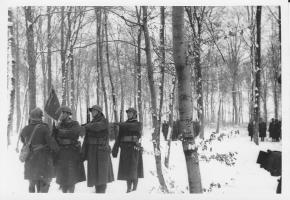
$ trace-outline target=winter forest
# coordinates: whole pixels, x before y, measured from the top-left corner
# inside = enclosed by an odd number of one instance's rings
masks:
[[[215,193],[230,194],[247,192],[275,194],[279,176],[274,176],[256,163],[260,150],[282,151],[281,136],[275,142],[270,134],[269,127],[272,118],[282,121],[281,107],[281,6],[243,6],[235,7],[193,6],[175,7],[163,6],[101,7],[79,6],[46,6],[39,7],[26,6],[8,8],[7,76],[9,107],[7,130],[8,162],[17,169],[11,181],[18,183],[21,192],[27,192],[27,183],[23,178],[23,165],[19,160],[15,148],[22,145],[18,137],[22,128],[28,124],[29,112],[37,106],[43,110],[53,88],[62,106],[67,104],[72,110],[72,118],[82,124],[87,122],[87,109],[93,105],[100,105],[109,123],[126,121],[126,110],[131,107],[137,109],[138,119],[142,124],[142,139],[144,166],[144,178],[140,179],[138,189],[135,193],[176,193]],[[116,180],[107,187],[107,193],[124,193],[124,183]],[[76,185],[76,192],[92,193],[84,181]],[[259,123],[266,122],[267,132],[264,141],[259,136]],[[52,128],[53,119],[44,112],[43,120]],[[57,185],[52,181],[49,193],[59,193]],[[117,175],[118,161],[112,158],[114,174]],[[248,124],[253,123],[252,140],[249,136]],[[110,135],[110,146],[115,142],[114,134]]]

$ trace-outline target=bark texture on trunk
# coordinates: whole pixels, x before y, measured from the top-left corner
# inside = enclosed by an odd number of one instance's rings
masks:
[[[191,95],[191,78],[190,67],[186,65],[185,60],[185,54],[184,31],[184,7],[180,7],[174,6],[172,13],[173,40],[173,54],[176,72],[177,77],[178,81],[178,98],[179,104],[180,126],[180,130],[182,130],[182,135],[183,139],[182,142],[184,154],[185,156],[188,175],[189,191],[191,193],[202,193],[201,176],[200,177],[199,162],[197,148],[195,144],[193,130],[193,122],[192,118],[193,114],[193,105]]]

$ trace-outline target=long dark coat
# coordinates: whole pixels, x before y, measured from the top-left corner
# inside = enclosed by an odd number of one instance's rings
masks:
[[[260,122],[259,125],[259,137],[266,137],[266,129],[267,131],[266,123],[264,122]]]
[[[269,127],[268,131],[269,129],[269,136],[272,138],[274,138],[275,132],[275,122],[270,122]]]
[[[79,182],[85,181],[85,172],[83,163],[81,159],[80,144],[78,140],[79,136],[81,133],[81,128],[78,122],[70,119],[69,121],[65,122],[61,122],[58,126],[54,131],[55,138],[60,148],[55,161],[56,175],[56,182],[60,185],[67,185],[65,186],[73,185]]]
[[[53,143],[53,138],[51,137],[48,125],[39,121],[37,122],[32,122],[28,125],[23,128],[20,135],[22,143],[27,143],[36,125],[39,124],[39,126],[36,130],[31,142],[32,152],[27,159],[24,164],[24,179],[33,180],[42,180],[47,181],[53,177],[53,165],[52,150],[57,152],[57,147],[55,143]]]
[[[253,136],[254,128],[253,122],[249,122],[248,127],[248,134],[251,138]]]
[[[110,155],[111,151],[109,144],[109,137],[108,124],[102,113],[96,117],[89,123],[85,125],[86,133],[84,141],[82,148],[82,152],[84,156],[84,159],[88,161],[87,168],[87,183],[88,187],[93,187],[91,186],[106,184],[106,183],[114,181],[114,177],[111,159]]]
[[[120,180],[130,180],[134,179],[143,178],[144,176],[143,169],[143,165],[142,152],[140,148],[140,144],[137,142],[133,142],[123,141],[124,136],[137,136],[139,140],[141,136],[140,123],[135,119],[133,120],[128,120],[124,123],[119,124],[119,132],[118,137],[116,141],[116,145],[120,146],[121,151],[120,154],[119,166],[117,179]]]

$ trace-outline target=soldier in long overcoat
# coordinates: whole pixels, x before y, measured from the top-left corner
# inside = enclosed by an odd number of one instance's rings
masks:
[[[143,169],[142,148],[139,140],[141,137],[141,124],[137,120],[137,111],[133,108],[129,108],[126,112],[129,119],[124,123],[119,123],[119,133],[115,143],[112,151],[113,157],[117,157],[119,146],[121,150],[120,155],[118,174],[117,180],[127,180],[127,193],[133,191],[137,189],[138,182],[138,178],[144,178]]]
[[[251,138],[251,142],[253,139],[254,127],[253,122],[251,119],[248,125],[248,134]]]
[[[79,137],[82,133],[81,128],[78,122],[71,119],[72,112],[70,108],[66,106],[61,106],[57,112],[60,113],[58,125],[54,129],[53,133],[60,148],[60,149],[56,157],[55,163],[56,173],[56,183],[60,185],[60,189],[61,189],[63,193],[73,193],[75,189],[75,184],[86,180],[85,177],[84,165],[81,159],[81,151],[80,153],[81,147],[79,140],[78,142]]]
[[[268,131],[269,129],[269,137],[273,139],[271,140],[274,141],[275,135],[275,123],[274,118],[272,118],[270,123],[269,126]]]
[[[267,127],[266,126],[266,122],[264,122],[262,118],[260,118],[259,127],[259,136],[261,139],[261,141],[264,141],[265,136],[266,138],[266,133]]]
[[[43,193],[47,193],[49,189],[51,180],[53,177],[53,164],[52,151],[57,151],[58,148],[55,142],[51,136],[49,128],[47,124],[42,122],[42,118],[43,114],[42,110],[39,108],[34,108],[30,113],[29,124],[23,128],[20,135],[21,140],[25,145],[29,140],[34,130],[35,130],[34,134],[31,141],[31,152],[28,157],[24,164],[24,179],[29,180],[29,192],[34,193],[36,188],[38,192]]]
[[[109,145],[109,138],[108,123],[102,112],[102,107],[95,105],[88,109],[93,117],[92,121],[84,125],[86,132],[82,148],[82,152],[85,160],[87,160],[87,184],[89,188],[95,186],[96,193],[105,193],[107,185],[107,183],[114,181],[113,169],[110,155],[111,153],[111,149]]]

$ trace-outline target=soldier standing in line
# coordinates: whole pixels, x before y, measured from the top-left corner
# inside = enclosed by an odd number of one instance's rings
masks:
[[[34,108],[30,113],[29,120],[29,124],[23,128],[20,135],[21,140],[25,145],[31,139],[31,152],[24,164],[24,179],[29,180],[29,192],[34,193],[36,188],[38,193],[47,193],[49,189],[51,180],[53,177],[53,162],[52,151],[57,151],[58,147],[53,139],[50,135],[50,131],[48,125],[42,122],[43,113],[40,108]],[[33,131],[34,133],[32,137]]]
[[[272,138],[272,143],[275,139],[274,140],[275,136],[275,123],[274,118],[272,118],[270,123],[269,126],[268,130],[269,132],[269,137]]]
[[[58,126],[54,127],[53,134],[60,148],[60,149],[56,157],[55,163],[56,171],[56,183],[58,183],[63,193],[73,193],[75,189],[75,184],[79,182],[85,181],[85,175],[84,166],[81,159],[81,154],[80,150],[81,146],[78,140],[79,136],[82,134],[81,127],[78,122],[71,119],[72,112],[70,108],[66,106],[61,106],[57,112],[60,113]]]
[[[251,138],[251,142],[253,139],[253,135],[254,129],[253,122],[251,119],[248,125],[248,134]]]
[[[142,149],[140,142],[139,144],[139,140],[141,137],[141,124],[137,120],[137,111],[133,108],[129,108],[126,112],[129,119],[124,123],[118,123],[119,127],[119,133],[115,143],[112,151],[113,157],[117,157],[119,147],[121,148],[119,164],[118,176],[117,180],[127,180],[127,193],[134,191],[137,189],[138,182],[138,178],[144,178],[143,170]]]
[[[259,127],[259,136],[261,139],[261,141],[264,141],[265,136],[266,138],[266,133],[267,127],[266,126],[266,122],[264,122],[262,118],[260,118]]]
[[[114,181],[113,169],[110,155],[111,151],[109,144],[109,138],[108,123],[102,112],[102,107],[95,105],[88,109],[93,117],[92,121],[84,125],[86,132],[86,134],[82,148],[83,160],[88,160],[87,169],[87,184],[89,188],[95,186],[96,193],[105,193],[107,185],[107,183]]]

